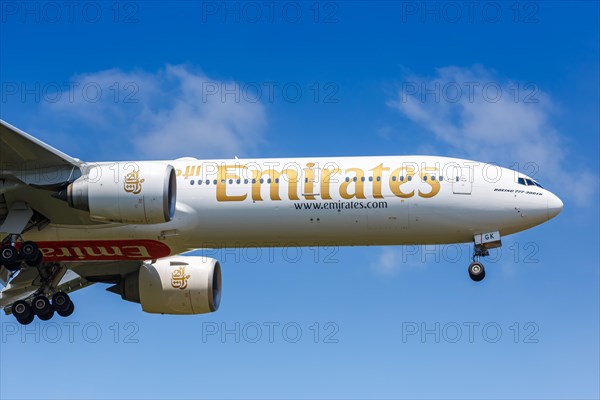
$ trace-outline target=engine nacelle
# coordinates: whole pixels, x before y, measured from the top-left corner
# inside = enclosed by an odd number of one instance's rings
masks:
[[[66,191],[59,193],[58,197],[67,201],[70,207],[81,210],[89,211],[91,218],[98,221],[106,221],[133,224],[157,224],[171,221],[174,216],[176,204],[176,174],[173,166],[157,162],[116,163],[89,165],[85,170],[84,175],[69,185]]]
[[[141,304],[143,311],[150,313],[173,314],[198,314],[214,312],[218,309],[220,303],[222,284],[220,264],[217,260],[205,257],[189,256],[177,256],[158,260],[152,264],[146,263],[135,273],[126,276],[114,287],[109,288],[110,291],[120,294],[123,299]]]

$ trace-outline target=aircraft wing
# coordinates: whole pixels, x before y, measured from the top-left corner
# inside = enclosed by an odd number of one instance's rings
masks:
[[[97,282],[114,283],[123,276],[136,271],[142,265],[142,261],[116,261],[114,262],[78,262],[57,264],[52,267],[59,269],[58,274],[55,279],[59,280],[55,291],[69,293],[82,289]],[[7,314],[11,314],[11,305],[17,301],[28,299],[34,296],[41,285],[43,279],[38,268],[30,267],[21,269],[19,273],[11,279],[2,280],[8,276],[8,272],[3,266],[0,270],[0,278],[2,284],[7,286],[0,293],[0,308]]]
[[[39,221],[47,220],[53,223],[78,225],[83,224],[96,224],[86,213],[70,208],[65,202],[53,197],[56,193],[81,176],[84,163],[80,160],[69,156],[33,137],[0,119],[0,234],[7,233],[22,232],[32,216]]]
[[[17,166],[23,169],[31,169],[49,167],[64,167],[71,169],[81,166],[81,161],[71,157],[48,145],[0,119],[0,162],[2,170],[7,166]]]

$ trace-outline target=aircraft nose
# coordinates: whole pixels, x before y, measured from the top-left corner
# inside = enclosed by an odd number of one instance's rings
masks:
[[[547,199],[548,219],[550,219],[556,216],[562,211],[563,207],[563,203],[558,196],[554,195],[553,193],[549,193],[549,195]]]

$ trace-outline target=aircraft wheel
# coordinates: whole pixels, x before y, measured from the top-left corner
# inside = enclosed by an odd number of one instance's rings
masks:
[[[52,304],[54,309],[58,312],[65,312],[69,309],[72,302],[67,294],[63,292],[58,292],[53,295],[52,300]]]
[[[68,309],[64,311],[57,311],[58,314],[62,317],[67,317],[74,313],[75,306],[74,308],[74,303],[71,301]]]
[[[6,265],[6,266],[10,265],[15,264],[18,258],[18,254],[17,249],[13,246],[9,244],[6,244],[0,247],[0,264]]]
[[[39,252],[31,259],[26,259],[25,261],[27,265],[32,267],[36,267],[40,266],[43,260],[43,256],[41,252]]]
[[[47,313],[39,315],[38,316],[39,319],[44,321],[48,321],[49,320],[54,316],[55,312],[53,309],[50,309]]]
[[[6,265],[5,267],[11,272],[13,272],[17,271],[21,268],[21,264],[20,262],[16,262],[16,263]]]
[[[49,299],[45,296],[42,295],[35,297],[32,303],[32,308],[35,314],[42,319],[42,317],[48,314],[53,313],[53,309]]]
[[[18,322],[22,325],[29,325],[34,320],[35,316],[32,312],[31,315],[29,317],[22,319],[17,319]]]
[[[27,325],[32,322],[35,316],[31,306],[24,300],[21,300],[16,302],[12,305],[11,310],[13,314],[16,318],[19,323],[23,325]]]
[[[479,262],[473,262],[469,265],[468,269],[469,275],[472,280],[478,282],[484,279],[485,275],[485,270],[483,265]]]
[[[36,243],[35,243],[31,241],[27,241],[22,244],[19,254],[26,261],[33,260],[37,258],[40,253],[40,251]]]

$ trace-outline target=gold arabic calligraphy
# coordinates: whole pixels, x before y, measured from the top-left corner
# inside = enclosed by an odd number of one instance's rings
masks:
[[[135,170],[127,174],[125,178],[124,185],[124,191],[130,193],[135,194],[139,194],[142,189],[142,184],[146,179],[140,179],[139,174],[139,170]]]
[[[187,288],[188,284],[188,280],[190,277],[190,275],[186,275],[185,270],[185,266],[181,266],[173,271],[171,279],[171,283],[172,287],[178,289],[176,288],[183,290]]]

